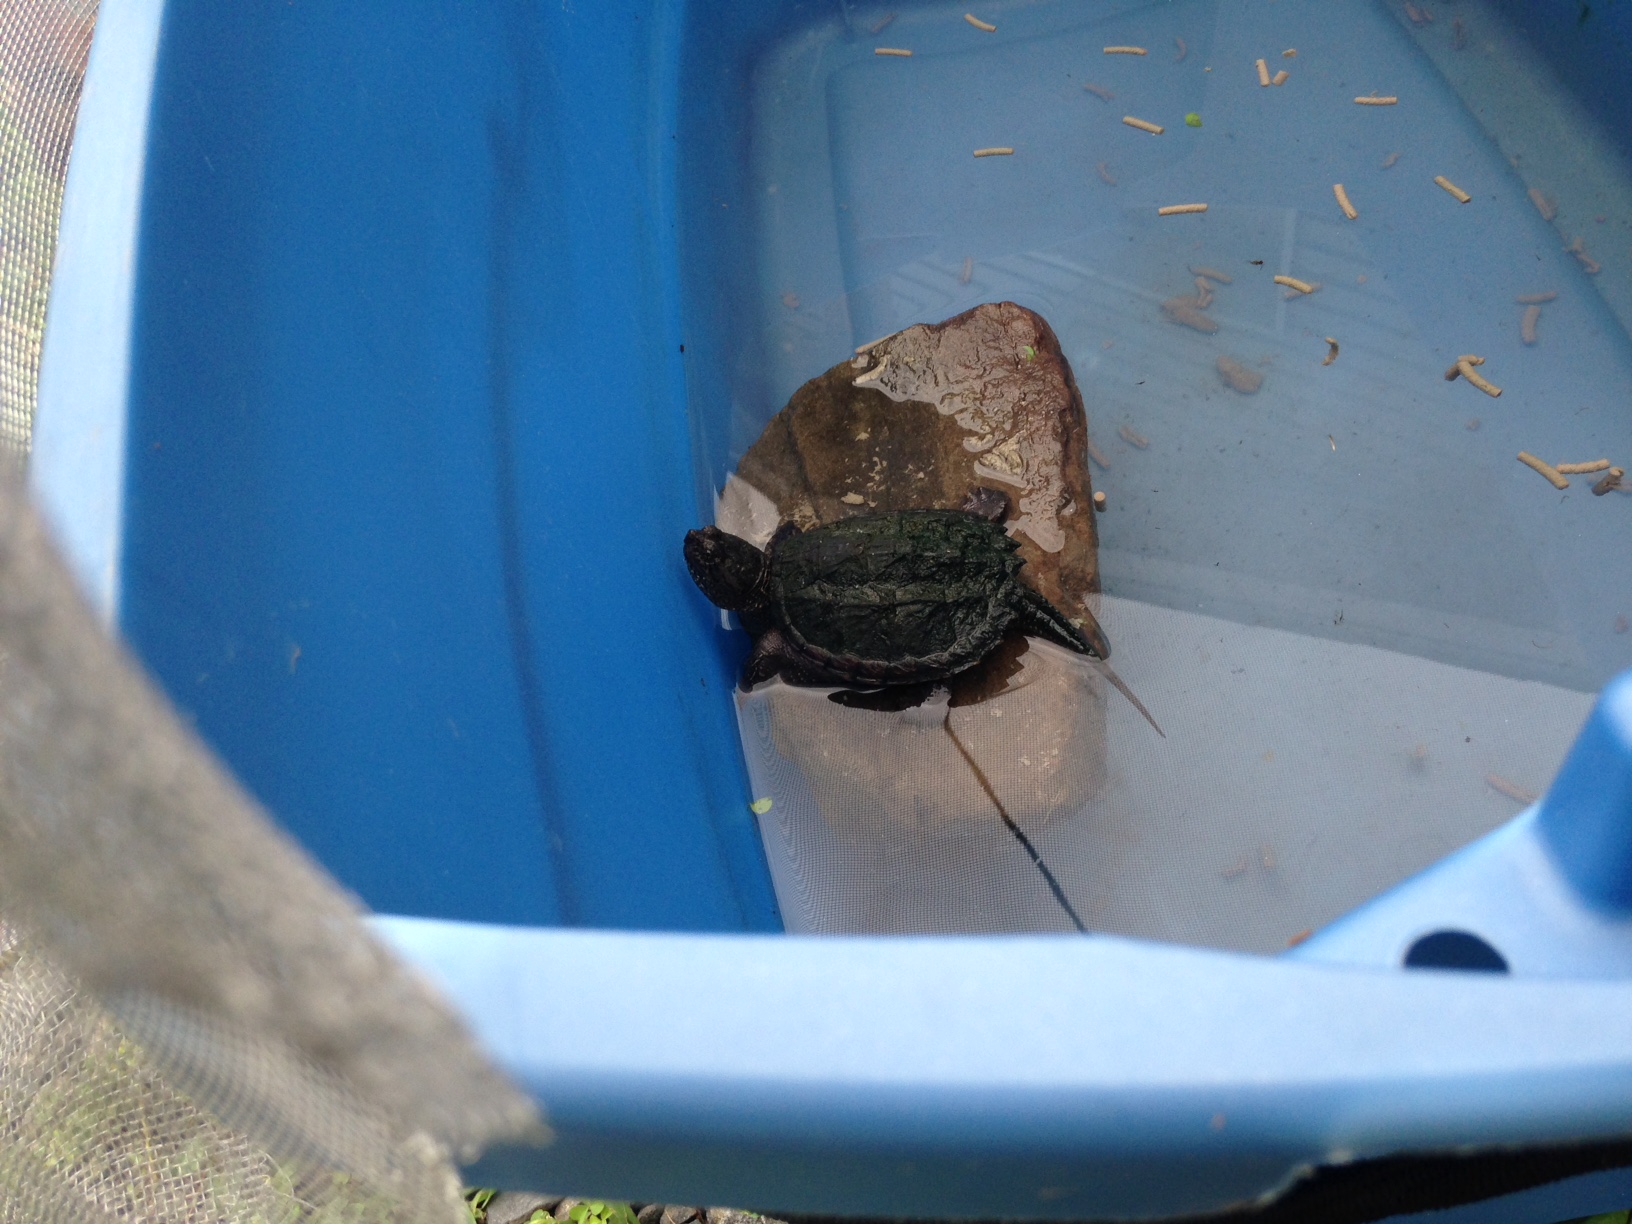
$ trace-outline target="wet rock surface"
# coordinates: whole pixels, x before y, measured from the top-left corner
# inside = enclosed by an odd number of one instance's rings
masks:
[[[763,543],[781,520],[809,527],[858,513],[926,507],[957,508],[972,489],[984,485],[1002,489],[1012,500],[1007,527],[1020,544],[1028,581],[1070,616],[1079,616],[1089,596],[1098,591],[1097,544],[1086,455],[1087,423],[1082,399],[1053,332],[1040,315],[1008,302],[982,305],[942,323],[907,327],[804,384],[744,456],[722,500],[720,526]]]
[[[746,453],[721,498],[716,521],[721,528],[763,544],[784,520],[809,528],[856,514],[917,508],[957,508],[976,487],[1000,488],[1011,500],[1005,525],[1026,563],[1022,577],[1067,614],[1093,628],[1092,607],[1098,590],[1097,537],[1087,463],[1087,412],[1056,338],[1043,318],[1011,302],[982,305],[937,325],[916,325],[877,342],[802,386]],[[891,693],[859,697],[772,683],[738,700],[769,706],[758,713],[775,754],[796,766],[828,827],[844,836],[960,833],[997,819],[991,800],[970,767],[972,759],[1016,823],[1033,830],[1075,810],[1096,790],[1104,776],[1104,694],[1100,682],[1070,653],[1013,636],[983,662],[931,696],[911,693],[909,709]]]

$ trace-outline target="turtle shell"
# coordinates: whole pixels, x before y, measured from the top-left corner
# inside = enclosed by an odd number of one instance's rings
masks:
[[[1014,583],[1022,562],[1015,543],[1000,525],[966,511],[915,510],[857,516],[776,540],[770,551],[770,592],[772,611],[792,646],[826,668],[846,677],[900,682],[951,675],[977,663],[991,651],[1015,617]]]

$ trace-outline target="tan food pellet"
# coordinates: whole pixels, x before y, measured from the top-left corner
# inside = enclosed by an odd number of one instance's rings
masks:
[[[1013,147],[1003,146],[976,149],[973,153],[973,157],[980,158],[994,156],[1005,156],[1012,155],[1015,151]]]
[[[1294,277],[1281,274],[1276,274],[1273,278],[1273,283],[1285,286],[1301,294],[1309,294],[1314,292],[1317,286]]]
[[[1498,775],[1492,774],[1487,774],[1485,780],[1490,787],[1500,793],[1519,802],[1527,804],[1535,802],[1536,796],[1518,785]]]
[[[1290,78],[1290,74],[1287,70],[1283,69],[1277,72],[1269,83],[1274,86],[1282,86]]]
[[[1397,163],[1401,156],[1400,152],[1396,151],[1387,155],[1381,164],[1381,169],[1386,169],[1390,168]]]
[[[1578,236],[1565,250],[1575,256],[1587,274],[1596,276],[1601,270],[1601,265],[1586,252],[1583,239]]]
[[[1208,210],[1208,203],[1193,203],[1191,204],[1173,205],[1157,208],[1158,215],[1163,216],[1204,213]]]
[[[1105,46],[1103,50],[1104,54],[1129,54],[1143,56],[1148,54],[1147,49],[1139,46],[1116,45],[1114,46]]]
[[[1152,134],[1161,135],[1165,130],[1164,126],[1131,116],[1124,116],[1122,122],[1126,125]]]
[[[1255,66],[1260,86],[1267,87],[1272,83],[1265,59],[1260,58],[1255,61]]]
[[[1528,190],[1527,195],[1542,217],[1544,221],[1550,222],[1554,220],[1557,214],[1556,203],[1538,188],[1533,187]]]
[[[993,24],[984,21],[969,13],[964,13],[964,20],[973,27],[986,32],[991,32],[995,31],[997,27]]]
[[[1434,182],[1460,202],[1464,204],[1470,202],[1471,196],[1453,183],[1443,175],[1434,177]]]
[[[1229,356],[1220,356],[1216,362],[1216,368],[1223,382],[1232,389],[1243,394],[1254,394],[1261,388],[1264,375],[1259,372],[1248,368]]]
[[[1296,57],[1298,53],[1295,48],[1288,48],[1281,53],[1282,57],[1287,58],[1291,58]]]
[[[1465,359],[1458,362],[1456,369],[1461,376],[1478,389],[1494,398],[1502,395],[1502,390],[1479,375],[1473,367],[1474,364]]]
[[[1117,180],[1109,173],[1106,162],[1102,161],[1096,164],[1096,169],[1099,175],[1106,184],[1113,186],[1117,186]]]
[[[875,47],[874,55],[883,56],[911,57],[913,53],[910,49],[883,47]]]
[[[1570,482],[1555,469],[1544,461],[1526,451],[1520,451],[1517,456],[1518,460],[1544,476],[1556,488],[1561,490],[1569,488]]]
[[[1357,219],[1358,213],[1350,200],[1343,184],[1338,183],[1333,185],[1333,192],[1337,202],[1346,217],[1351,220]]]
[[[1188,267],[1192,276],[1203,277],[1222,284],[1230,284],[1234,281],[1229,275],[1208,266],[1192,266]]]
[[[1096,511],[1104,512],[1107,508],[1107,497],[1105,492],[1101,491],[1095,491],[1092,497],[1093,506]]]
[[[1532,304],[1526,307],[1521,320],[1521,341],[1527,345],[1533,345],[1537,343],[1537,338],[1536,326],[1541,314],[1541,306],[1536,304]]]
[[[1197,307],[1195,298],[1177,297],[1163,302],[1162,308],[1170,320],[1202,332],[1210,334],[1219,331],[1219,325]]]
[[[1553,465],[1555,470],[1563,474],[1585,474],[1608,470],[1611,466],[1610,461],[1606,458],[1588,462],[1574,463],[1561,463]]]
[[[1118,427],[1118,434],[1123,440],[1139,449],[1147,449],[1150,444],[1149,439],[1138,433],[1129,426],[1125,424]]]
[[[1093,83],[1084,83],[1083,87],[1085,91],[1089,92],[1107,102],[1115,98],[1114,92],[1107,88]]]
[[[1558,291],[1547,291],[1547,292],[1519,295],[1513,300],[1518,304],[1541,304],[1553,301],[1558,297]]]
[[[1324,338],[1330,349],[1321,362],[1323,366],[1332,364],[1339,355],[1339,343],[1333,338],[1329,336]]]
[[[1369,95],[1371,96],[1356,96],[1354,102],[1359,105],[1380,106],[1396,105],[1399,97],[1391,95],[1383,96]]]

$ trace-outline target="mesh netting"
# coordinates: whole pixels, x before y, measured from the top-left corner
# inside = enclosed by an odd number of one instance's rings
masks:
[[[80,1224],[98,1221],[454,1221],[466,1218],[450,1153],[539,1127],[529,1103],[484,1062],[451,1012],[369,936],[353,903],[275,827],[191,733],[130,658],[99,630],[27,502],[14,464],[0,464],[0,1224]],[[29,450],[47,298],[69,148],[96,8],[91,0],[0,0],[0,447],[21,461]]]

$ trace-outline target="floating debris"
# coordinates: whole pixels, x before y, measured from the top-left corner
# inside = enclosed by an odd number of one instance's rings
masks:
[[[1216,369],[1224,383],[1232,389],[1242,394],[1256,394],[1262,386],[1264,377],[1262,373],[1248,368],[1225,354],[1216,360]]]
[[[1204,310],[1210,306],[1214,297],[1210,283],[1206,278],[1197,276],[1194,281],[1197,291],[1195,302],[1197,309]]]
[[[1404,11],[1413,24],[1420,26],[1432,23],[1434,19],[1431,13],[1407,1],[1404,5]]]
[[[1558,489],[1563,490],[1569,488],[1570,482],[1553,467],[1527,451],[1520,451],[1517,456],[1518,460],[1536,471],[1543,476]]]
[[[877,21],[869,28],[869,32],[875,36],[880,33],[892,23],[896,20],[897,14],[892,12],[885,15]]]
[[[1327,366],[1333,363],[1337,358],[1339,354],[1339,343],[1332,337],[1328,336],[1323,338],[1329,346],[1329,350],[1323,359],[1321,365]]]
[[[1311,294],[1318,288],[1318,284],[1307,282],[1284,274],[1276,274],[1273,278],[1273,283],[1285,286],[1303,295]]]
[[[964,261],[958,277],[959,283],[967,285],[971,282],[974,271],[974,262],[972,257],[966,257]]]
[[[1113,91],[1105,87],[1086,81],[1083,86],[1084,90],[1107,102],[1114,99],[1116,95]]]
[[[1178,52],[1175,58],[1174,62],[1181,62],[1187,57],[1188,49],[1186,42],[1182,37],[1175,37],[1175,42]]]
[[[1091,459],[1103,470],[1109,470],[1111,466],[1110,462],[1099,450],[1090,436],[1086,441],[1086,449]]]
[[[1605,476],[1592,486],[1593,495],[1601,496],[1621,487],[1621,481],[1625,474],[1624,469],[1617,467],[1611,467]],[[1624,627],[1617,628],[1617,632],[1625,632]]]
[[[1533,187],[1528,190],[1527,195],[1542,217],[1544,221],[1550,222],[1554,220],[1557,214],[1556,202],[1542,192],[1540,188]]]
[[[977,149],[973,151],[973,156],[977,158],[996,156],[1006,156],[1013,155],[1015,151],[1013,147],[1003,146],[996,146]]]
[[[1191,112],[1185,115],[1184,119],[1185,125],[1194,128],[1199,128],[1203,126],[1203,122],[1199,113]]]
[[[1193,276],[1205,278],[1223,284],[1233,284],[1233,278],[1223,272],[1207,266],[1190,266],[1188,270]]]
[[[1343,183],[1333,184],[1333,192],[1338,204],[1346,217],[1350,220],[1358,219],[1358,212],[1350,200]]]
[[[799,297],[790,290],[781,295],[781,301],[784,306],[791,310],[795,310],[799,309],[801,303]]]
[[[1457,51],[1463,50],[1467,44],[1468,36],[1467,29],[1462,19],[1458,17],[1453,19],[1453,49]]]
[[[1381,168],[1387,170],[1397,163],[1401,156],[1401,152],[1395,151],[1387,155],[1381,164]]]
[[[1096,170],[1104,182],[1111,186],[1117,186],[1117,181],[1108,171],[1106,162],[1102,161],[1096,164]]]
[[[1159,216],[1205,213],[1209,206],[1205,203],[1190,203],[1192,204],[1173,205],[1161,207],[1157,210]]]
[[[1281,53],[1283,58],[1293,58],[1299,54],[1295,48],[1288,48]]]
[[[1471,196],[1444,176],[1435,176],[1433,181],[1461,203],[1465,204],[1471,201]]]
[[[1149,439],[1133,430],[1130,426],[1123,424],[1118,428],[1118,434],[1124,441],[1141,450],[1148,448],[1150,444]]]
[[[773,807],[773,799],[770,797],[762,797],[751,802],[749,806],[752,812],[758,815],[764,815],[770,812]]]
[[[1527,306],[1521,319],[1521,340],[1526,345],[1535,345],[1538,339],[1536,329],[1541,313],[1540,305],[1532,304]]]
[[[1518,304],[1541,304],[1553,301],[1559,296],[1557,291],[1547,291],[1547,292],[1519,295],[1513,300]]]
[[[1143,56],[1148,54],[1146,47],[1117,45],[1115,46],[1106,46],[1102,49],[1104,54],[1127,54]]]
[[[1554,465],[1555,470],[1565,475],[1578,474],[1585,474],[1608,470],[1611,466],[1610,460],[1605,458],[1593,461],[1578,463],[1560,463]]]
[[[1158,136],[1166,130],[1163,126],[1131,116],[1124,116],[1122,122],[1126,125]]]
[[[1313,928],[1305,928],[1287,939],[1286,946],[1288,948],[1297,947],[1312,937],[1313,933]]]
[[[985,32],[993,32],[997,29],[996,25],[984,21],[969,13],[964,13],[964,20],[973,27]]]

